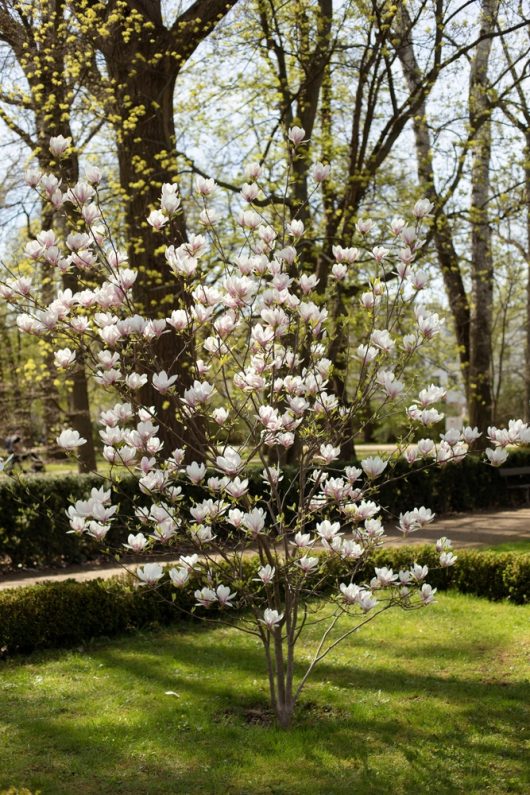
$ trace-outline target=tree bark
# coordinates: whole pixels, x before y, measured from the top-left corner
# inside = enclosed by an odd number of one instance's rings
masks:
[[[525,347],[525,395],[524,418],[526,422],[530,422],[530,130],[527,130],[524,155],[525,194],[526,202],[526,243],[527,265],[526,306],[526,317],[525,330],[526,334]]]
[[[483,429],[492,422],[492,354],[493,262],[488,204],[490,197],[490,164],[492,140],[488,74],[489,59],[491,50],[491,38],[483,38],[477,45],[470,75],[469,94],[469,106],[470,126],[474,136],[472,144],[471,187],[471,267],[472,289],[469,382],[469,422]],[[495,27],[499,4],[498,0],[483,0],[481,11],[481,33],[489,33]]]
[[[413,119],[413,126],[416,148],[418,177],[424,194],[435,206],[433,236],[439,263],[453,318],[455,331],[459,352],[460,365],[467,396],[468,392],[470,353],[470,308],[459,264],[459,258],[454,244],[451,227],[444,208],[442,200],[436,188],[433,164],[433,148],[427,120],[427,108],[425,98],[423,98]],[[400,11],[395,20],[395,28],[400,40],[396,48],[410,94],[420,93],[422,74],[418,65],[411,36],[413,24],[406,6],[401,6]]]

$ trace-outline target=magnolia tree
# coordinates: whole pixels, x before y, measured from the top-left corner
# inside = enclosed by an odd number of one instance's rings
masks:
[[[41,305],[30,277],[13,274],[1,287],[2,296],[15,307],[20,331],[55,341],[57,367],[72,372],[81,353],[95,380],[113,396],[100,417],[103,457],[111,464],[110,480],[117,483],[126,469],[137,479],[138,499],[125,550],[146,554],[167,546],[179,563],[169,568],[150,561],[133,571],[138,585],[156,589],[168,577],[175,589],[192,589],[199,615],[228,621],[236,608],[240,611],[236,627],[259,638],[264,648],[272,706],[281,727],[289,726],[297,699],[314,667],[339,643],[389,608],[413,609],[433,603],[436,589],[427,584],[428,568],[413,559],[408,569],[374,568],[373,577],[359,576],[372,552],[385,541],[384,508],[377,501],[378,484],[392,478],[393,464],[401,456],[422,466],[446,465],[464,458],[480,433],[475,427],[448,432],[433,442],[434,428],[443,418],[444,390],[432,384],[419,390],[404,383],[416,354],[440,329],[440,319],[420,301],[428,276],[419,266],[422,223],[432,209],[429,201],[417,201],[409,220],[394,218],[386,228],[388,243],[375,245],[376,230],[370,220],[358,221],[358,247],[334,246],[327,293],[318,292],[318,277],[304,268],[304,223],[282,206],[266,205],[257,164],[247,166],[241,192],[242,208],[235,220],[240,231],[239,250],[220,238],[211,199],[216,189],[213,180],[197,178],[196,190],[201,230],[179,246],[171,243],[172,223],[181,208],[176,184],[164,184],[159,205],[146,220],[166,238],[167,278],[177,280],[182,298],[178,306],[150,318],[136,311],[134,297],[135,272],[128,267],[126,256],[113,242],[99,201],[100,170],[90,167],[83,180],[67,188],[57,175],[28,172],[27,181],[57,210],[62,209],[73,230],[62,242],[51,229],[40,232],[25,248],[29,259],[56,267],[60,273],[76,269],[82,290],[61,290],[48,306]],[[396,411],[407,419],[409,430],[400,449],[387,458],[367,457],[356,467],[339,464],[341,445],[373,404],[380,412]],[[361,272],[371,274],[357,301],[359,337],[350,332],[350,358],[347,375],[349,402],[341,402],[332,387],[333,363],[325,356],[336,326],[326,307],[333,295]],[[72,532],[103,542],[119,514],[119,485],[110,490],[107,483],[67,509]],[[486,456],[492,466],[505,462],[508,446],[530,442],[530,428],[514,420],[507,429],[489,428]],[[327,621],[306,672],[295,674],[296,649],[305,627],[312,624],[316,594]],[[160,438],[162,418],[143,398],[147,387],[164,396],[164,416],[174,417],[175,449],[166,449]],[[425,506],[411,506],[395,520],[406,535],[431,523],[435,515]],[[175,336],[175,360],[169,372],[157,363],[155,342],[163,335]],[[85,441],[75,430],[65,429],[56,440],[63,449],[75,452]],[[287,177],[304,141],[304,131],[293,127]],[[436,543],[442,568],[457,560],[446,538]],[[288,449],[296,450],[296,476],[288,479],[283,463]],[[318,163],[312,169],[315,191],[329,175],[329,166]],[[60,137],[51,140],[52,151],[60,159],[70,142]],[[263,485],[257,494],[249,488],[249,476],[259,469]],[[184,371],[182,351],[192,345],[193,372]],[[401,334],[405,317],[413,331]],[[333,581],[333,570],[347,573]]]

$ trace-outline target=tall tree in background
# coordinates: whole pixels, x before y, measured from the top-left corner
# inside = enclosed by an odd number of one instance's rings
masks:
[[[61,134],[72,137],[71,118],[75,83],[68,77],[67,56],[72,51],[68,41],[69,33],[65,16],[66,0],[34,4],[31,8],[12,0],[3,0],[0,4],[0,38],[9,45],[27,82],[27,93],[11,95],[11,101],[22,106],[31,113],[33,130],[31,134],[3,111],[3,120],[35,154],[37,162],[43,172],[49,172],[55,164],[49,150],[49,138]],[[93,441],[88,388],[82,357],[78,356],[78,365],[73,373],[69,413],[73,427],[88,441],[80,452],[79,466],[81,473],[96,470],[96,459]],[[47,355],[48,375],[43,384],[45,411],[45,422],[48,440],[58,419],[58,395],[54,385],[53,355],[50,349]],[[69,183],[75,183],[80,175],[77,153],[73,149],[62,163],[62,172]],[[63,226],[63,213],[46,210],[42,218],[42,229],[49,229],[55,225],[60,233]],[[42,273],[43,299],[48,302],[56,287],[52,268]],[[78,286],[76,274],[67,274],[62,277],[63,286],[75,292]],[[94,133],[93,129],[85,135],[85,142]],[[10,95],[3,96],[9,102]]]
[[[171,279],[161,247],[161,238],[146,221],[149,211],[158,201],[162,183],[174,182],[178,167],[174,105],[175,85],[181,69],[202,42],[238,0],[196,0],[167,27],[163,22],[161,0],[114,0],[104,3],[93,0],[70,0],[82,42],[86,42],[93,54],[89,88],[98,90],[104,113],[114,129],[122,199],[124,203],[125,229],[129,261],[139,274],[135,286],[135,296],[138,302],[156,316],[164,317],[184,300],[181,287]],[[194,362],[182,334],[169,330],[155,342],[155,355],[161,369],[179,374],[180,388],[188,385],[195,375]],[[160,434],[165,443],[173,446],[182,440],[183,429],[177,425],[172,407],[150,384],[141,393],[145,403],[156,407],[158,419],[162,421]],[[186,225],[183,211],[172,226],[173,240],[177,245],[186,241]],[[104,56],[107,74],[102,73],[98,64],[97,52]],[[200,428],[188,428],[196,435],[200,446]]]

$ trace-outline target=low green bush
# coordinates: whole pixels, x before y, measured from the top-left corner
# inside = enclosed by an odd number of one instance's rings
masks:
[[[80,582],[70,580],[0,591],[0,652],[3,656],[30,652],[37,649],[69,647],[99,636],[110,636],[156,623],[163,624],[190,618],[194,603],[193,590],[177,591],[167,582],[155,590],[134,587],[128,577]],[[418,560],[432,568],[427,581],[440,590],[455,588],[461,592],[495,600],[508,599],[517,604],[530,603],[530,554],[481,552],[476,550],[458,550],[458,561],[455,567],[438,569],[438,557],[433,546],[409,546],[378,550],[355,579],[359,582],[368,581],[373,575],[373,567],[386,565],[397,571]],[[322,592],[336,589],[338,582],[347,581],[349,564],[326,559],[327,570]],[[248,559],[245,576],[253,577],[257,566],[256,559]]]
[[[5,656],[15,653],[27,653],[36,649],[69,647],[98,636],[110,636],[155,623],[168,623],[184,615],[176,608],[191,608],[194,595],[190,592],[171,593],[169,585],[158,590],[134,588],[124,577],[105,580],[100,579],[86,582],[70,580],[5,590],[0,593],[0,653]]]
[[[0,479],[0,564],[7,568],[16,567],[56,566],[77,563],[92,559],[101,554],[101,548],[87,536],[80,538],[66,532],[69,528],[65,511],[72,500],[86,497],[92,488],[105,484],[105,480],[97,476],[58,476],[34,475],[12,480],[5,478]],[[519,494],[508,489],[505,479],[500,477],[498,470],[475,460],[468,459],[458,464],[450,464],[438,469],[423,470],[417,466],[410,467],[405,461],[398,461],[393,472],[398,479],[394,482],[383,485],[377,498],[390,520],[404,511],[423,504],[437,513],[460,512],[508,507],[512,507]],[[113,485],[113,502],[120,502],[119,521],[115,523],[109,537],[109,544],[115,544],[125,540],[133,521],[134,500],[145,499],[138,492],[136,481],[130,476]],[[202,499],[205,494],[204,490],[183,481],[182,486],[185,500]],[[530,466],[530,453],[516,450],[509,459],[509,466]],[[257,470],[250,478],[250,492],[259,496],[262,488],[261,473]],[[288,488],[297,471],[295,467],[286,467],[282,488]]]

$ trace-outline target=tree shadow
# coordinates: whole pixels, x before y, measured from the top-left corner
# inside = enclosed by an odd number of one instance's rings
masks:
[[[232,643],[229,634],[190,625],[173,633],[166,631],[136,636],[133,649],[129,640],[90,648],[90,657],[110,680],[106,690],[125,687],[124,699],[135,711],[124,723],[118,706],[81,718],[86,707],[86,692],[72,684],[65,713],[43,714],[41,720],[27,721],[16,708],[2,718],[43,761],[47,747],[54,750],[50,770],[75,767],[75,773],[56,794],[122,792],[242,793],[241,770],[268,770],[265,788],[249,787],[248,792],[296,793],[301,780],[307,793],[336,793],[356,791],[364,793],[405,792],[391,770],[375,772],[378,758],[391,752],[405,759],[416,791],[459,793],[460,775],[475,775],[473,770],[482,764],[494,770],[500,759],[510,764],[521,783],[520,793],[530,786],[521,743],[523,734],[530,724],[530,686],[523,682],[486,682],[469,675],[452,675],[450,661],[458,657],[473,660],[473,642],[424,644],[409,657],[425,660],[420,672],[406,670],[406,661],[397,658],[395,670],[360,656],[381,646],[374,638],[357,639],[352,664],[323,660],[304,698],[331,709],[302,709],[289,736],[269,725],[250,725],[236,713],[267,699],[263,656],[259,645]],[[85,759],[94,759],[94,771],[78,769]],[[504,647],[491,641],[488,652],[502,653]],[[41,771],[35,782],[43,787],[47,774]],[[234,716],[228,721],[219,718],[230,708]],[[441,658],[449,663],[442,672],[436,670]],[[167,691],[175,691],[180,698],[163,695]],[[480,792],[503,792],[499,787]],[[342,783],[338,771],[347,776]]]

